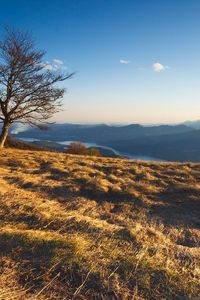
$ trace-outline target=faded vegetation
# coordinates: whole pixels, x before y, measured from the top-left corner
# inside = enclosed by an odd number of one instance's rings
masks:
[[[0,299],[117,299],[124,300],[131,299],[150,300],[167,299],[198,299],[200,275],[199,271],[200,211],[200,164],[184,163],[151,163],[118,159],[84,157],[56,153],[2,149],[0,160],[0,273]]]
[[[66,152],[69,154],[74,154],[88,156],[101,156],[101,154],[99,150],[99,149],[91,147],[92,148],[87,148],[85,145],[85,144],[78,142],[72,142],[68,147]]]

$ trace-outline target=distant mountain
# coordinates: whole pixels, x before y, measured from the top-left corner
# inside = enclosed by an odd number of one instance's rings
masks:
[[[171,161],[177,161],[184,162],[182,161],[200,162],[200,130],[194,130],[188,132],[169,135],[155,136],[149,136],[126,140],[122,140],[114,141],[107,142],[107,145],[114,148],[119,151],[135,154],[137,154],[155,157],[166,160]]]
[[[190,122],[186,122],[185,124],[175,125],[144,126],[137,124],[132,124],[124,126],[114,126],[104,124],[96,125],[66,124],[51,124],[48,131],[42,131],[36,128],[31,128],[13,135],[15,138],[29,138],[55,142],[62,141],[77,141],[93,143],[110,147],[121,152],[133,155],[140,155],[153,157],[171,161],[200,161],[200,130],[191,127],[197,127],[198,123]]]
[[[197,121],[186,121],[182,124],[188,126],[195,129],[200,129],[200,120],[195,120]]]
[[[31,128],[13,135],[13,136],[18,137],[34,138],[38,139],[54,141],[60,141],[73,140],[85,142],[93,142],[103,144],[109,141],[121,140],[125,140],[142,137],[154,136],[158,136],[170,134],[185,133],[194,130],[190,127],[185,125],[173,125],[147,126],[143,126],[138,124],[134,124],[123,126],[112,126],[103,124],[99,125],[90,125],[68,124],[54,124],[49,126],[49,130],[46,131],[42,131],[36,128]]]

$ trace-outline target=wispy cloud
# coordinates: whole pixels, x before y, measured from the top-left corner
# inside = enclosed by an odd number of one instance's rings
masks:
[[[45,69],[51,71],[55,71],[68,69],[64,66],[64,62],[62,60],[58,59],[53,59],[53,61],[52,62],[48,62],[48,61],[44,63],[41,63],[40,66]]]
[[[58,59],[53,59],[53,62],[58,65],[63,65],[64,63],[62,60]]]
[[[167,69],[169,69],[169,67],[162,64],[158,62],[157,62],[153,64],[152,67],[155,72],[159,72],[164,71]]]
[[[122,64],[126,64],[125,65],[132,63],[131,62],[130,60],[120,59],[120,63]]]
[[[55,70],[52,64],[45,62],[47,63],[40,63],[39,66],[42,67],[42,68],[50,71]]]
[[[26,131],[29,127],[29,125],[25,124],[15,124],[12,129],[11,132],[11,134],[18,134],[18,133]]]

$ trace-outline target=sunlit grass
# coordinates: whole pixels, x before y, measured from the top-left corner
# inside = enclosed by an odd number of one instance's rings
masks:
[[[200,274],[199,261],[200,220],[199,216],[200,206],[200,164],[184,163],[157,163],[95,157],[85,157],[47,152],[25,151],[5,149],[1,151],[0,164],[0,261],[0,299],[153,299],[198,299]]]

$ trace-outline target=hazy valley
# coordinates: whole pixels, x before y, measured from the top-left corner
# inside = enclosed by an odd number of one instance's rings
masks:
[[[60,141],[63,145],[65,141],[79,141],[86,143],[95,144],[102,147],[102,153],[104,147],[111,148],[111,156],[116,154],[134,159],[141,159],[167,161],[187,161],[200,162],[200,132],[190,121],[190,126],[184,124],[176,125],[168,125],[146,126],[135,124],[123,126],[99,125],[60,124],[49,125],[48,130],[43,131],[31,128],[18,133],[17,132],[20,128],[12,129],[13,137],[32,140],[36,139],[36,144],[57,150],[64,151],[65,147],[58,144]],[[54,143],[48,143],[47,141],[50,141]],[[38,139],[42,141],[37,142]]]

